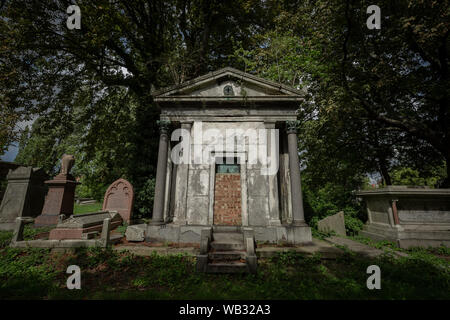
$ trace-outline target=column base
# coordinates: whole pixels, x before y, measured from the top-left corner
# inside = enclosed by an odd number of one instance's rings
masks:
[[[172,223],[175,225],[181,225],[179,226],[186,225],[187,225],[187,220],[185,219],[174,219]]]
[[[303,220],[293,220],[291,225],[293,226],[302,227],[309,227],[307,223]]]
[[[270,220],[269,221],[269,226],[280,226],[282,225],[280,220],[278,219],[272,219]]]
[[[162,221],[153,221],[149,222],[149,225],[156,226],[160,226],[166,224],[166,222]]]

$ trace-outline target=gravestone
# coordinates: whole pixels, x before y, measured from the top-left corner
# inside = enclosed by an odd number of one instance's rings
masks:
[[[7,182],[7,176],[10,170],[14,170],[21,166],[21,165],[14,163],[2,161],[0,159],[0,204],[1,202],[4,194],[6,190],[6,184],[3,185],[3,182]]]
[[[131,222],[133,206],[134,194],[133,187],[127,180],[123,179],[118,179],[110,185],[105,194],[104,199],[102,210],[105,211],[117,211],[121,216],[123,220],[129,224]]]
[[[318,221],[318,227],[319,231],[326,232],[334,231],[337,235],[341,235],[345,236],[346,234],[344,215],[344,211],[341,211],[336,214],[331,216],[330,216]]]
[[[71,216],[73,213],[75,190],[77,184],[79,184],[70,173],[70,171],[74,163],[74,157],[71,155],[64,155],[62,159],[61,170],[59,174],[52,180],[45,181],[45,183],[49,188],[49,189],[41,215],[36,218],[35,222],[35,226],[48,226],[57,224],[60,215]]]
[[[44,184],[44,182],[48,177],[42,169],[29,167],[19,167],[14,170],[10,170],[7,176],[8,184],[0,206],[0,230],[14,230],[15,221],[17,217],[35,217],[39,215],[42,209],[47,188]]]
[[[72,216],[65,220],[61,220],[54,229],[50,230],[49,239],[52,240],[79,239],[88,239],[101,231],[105,219],[110,219],[110,229],[113,229],[121,225],[123,221],[119,213],[115,211],[102,211],[100,212],[96,212],[83,214]]]

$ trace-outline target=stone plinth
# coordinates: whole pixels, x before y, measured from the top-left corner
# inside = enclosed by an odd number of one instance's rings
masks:
[[[212,226],[200,225],[182,225],[182,226],[170,223],[163,226],[156,226],[143,224],[132,226],[135,228],[141,228],[145,230],[146,241],[185,243],[201,243],[201,230]],[[255,240],[260,242],[277,243],[304,244],[303,245],[312,243],[311,227],[305,226],[281,225],[283,226],[269,226],[251,227],[254,231]],[[245,230],[246,227],[236,226],[238,231]]]
[[[14,170],[10,170],[7,177],[8,183],[5,193],[0,206],[0,230],[13,230],[15,225],[15,221],[17,217],[36,217],[41,213],[47,188],[44,184],[44,182],[48,177],[42,169],[29,167],[20,167]]]
[[[365,201],[367,207],[368,221],[361,233],[363,235],[378,240],[387,240],[394,241],[401,247],[405,248],[418,246],[425,247],[431,246],[450,245],[450,189],[434,189],[400,186],[391,186],[386,188],[363,191],[357,193],[357,196]]]
[[[48,226],[57,224],[58,222],[59,215],[64,214],[65,216],[69,216],[73,214],[74,200],[75,190],[76,186],[80,182],[76,182],[72,176],[68,174],[67,175],[61,174],[52,179],[45,182],[49,189],[41,215],[36,218],[35,222],[35,226]]]
[[[99,212],[89,213],[70,217],[70,218],[60,222],[57,224],[56,228],[51,230],[49,235],[49,239],[52,240],[79,239],[88,238],[88,234],[102,231],[103,225],[105,219],[110,219],[110,229],[113,229],[122,224],[123,220],[118,212],[108,212],[103,211]]]

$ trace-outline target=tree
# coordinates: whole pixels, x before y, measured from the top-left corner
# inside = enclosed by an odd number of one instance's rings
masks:
[[[335,128],[319,126],[325,130],[330,141],[334,139],[343,149],[342,155],[356,155],[355,160],[363,161],[367,170],[375,169],[381,173],[385,181],[389,183],[389,170],[400,161],[414,163],[417,167],[426,162],[439,165],[443,159],[447,162],[447,186],[450,180],[450,146],[448,94],[450,89],[448,74],[448,22],[449,18],[448,1],[383,1],[377,4],[382,8],[382,30],[369,30],[366,25],[368,1],[347,1],[303,1],[296,10],[282,10],[275,29],[259,38],[259,47],[253,50],[238,49],[236,54],[244,66],[257,73],[275,80],[306,88],[310,94],[310,103],[300,107],[304,121],[321,121]],[[354,151],[348,152],[353,145]]]
[[[231,38],[250,46],[252,35],[257,31],[270,26],[273,13],[271,1],[191,1],[187,0],[151,1],[123,0],[77,1],[81,14],[81,29],[70,30],[66,27],[67,7],[73,3],[67,0],[29,1],[5,1],[0,10],[0,33],[2,38],[0,80],[0,95],[11,114],[17,116],[12,122],[37,118],[32,128],[29,140],[18,156],[17,161],[43,167],[52,174],[57,171],[60,157],[64,153],[74,153],[77,159],[74,170],[92,190],[101,190],[101,186],[110,183],[120,176],[128,177],[137,189],[152,190],[150,181],[155,173],[156,153],[158,138],[156,123],[159,113],[152,102],[152,91],[156,88],[183,82],[187,79],[229,64],[228,54],[232,52]],[[14,138],[9,129],[10,138],[4,145]],[[142,199],[151,197],[142,194]]]
[[[361,8],[366,8],[370,2],[357,3],[347,0],[341,8],[344,21],[342,32],[341,80],[348,101],[364,111],[366,117],[376,121],[390,130],[399,132],[408,138],[432,147],[447,163],[447,176],[445,184],[450,186],[450,121],[449,98],[450,85],[449,78],[449,14],[448,1],[384,1],[379,4],[383,9],[383,19],[381,30],[368,32],[363,23],[367,16]]]

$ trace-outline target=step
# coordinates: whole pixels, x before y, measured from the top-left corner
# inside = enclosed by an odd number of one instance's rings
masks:
[[[213,232],[217,232],[221,233],[228,232],[239,232],[239,234],[242,230],[242,226],[234,226],[216,225],[214,226],[213,227]]]
[[[232,243],[239,242],[243,242],[243,235],[242,233],[232,232],[214,232],[212,236],[213,241],[222,242],[234,242]]]
[[[248,272],[246,263],[238,262],[230,262],[226,263],[209,263],[207,266],[207,273],[243,273]]]
[[[216,251],[229,251],[244,250],[245,248],[243,242],[234,241],[222,242],[218,241],[215,241],[211,242],[211,248],[212,248]]]
[[[229,261],[236,260],[245,259],[246,255],[244,251],[219,251],[215,252],[211,252],[208,254],[208,258],[213,261]]]

